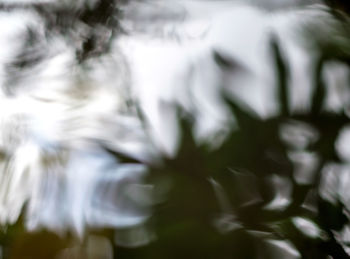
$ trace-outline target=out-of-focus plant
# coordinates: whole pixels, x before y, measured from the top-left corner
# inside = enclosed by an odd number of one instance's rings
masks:
[[[271,244],[280,241],[293,246],[303,258],[348,258],[348,244],[336,234],[349,225],[349,208],[339,196],[332,202],[324,198],[322,186],[322,173],[329,163],[342,163],[335,149],[335,142],[342,128],[349,123],[349,118],[343,111],[339,113],[326,112],[322,110],[326,88],[322,78],[322,69],[327,60],[324,56],[320,55],[314,65],[314,93],[311,102],[311,112],[298,113],[289,111],[288,96],[288,68],[277,43],[273,39],[272,46],[279,86],[279,100],[281,112],[278,116],[265,120],[261,119],[232,100],[225,99],[238,123],[239,129],[233,130],[221,146],[213,151],[205,145],[197,144],[192,135],[191,118],[179,115],[182,140],[176,157],[172,159],[164,159],[163,164],[150,170],[149,178],[156,190],[166,183],[170,186],[165,200],[154,207],[154,213],[150,223],[158,237],[156,241],[145,247],[129,250],[117,249],[119,256],[127,258],[177,258],[181,257],[202,258],[282,258],[276,249],[272,249]],[[310,130],[310,139],[306,141],[302,148],[296,147],[293,139],[288,141],[288,132],[286,138],[281,137],[281,128],[290,125],[303,125]],[[299,165],[290,157],[293,151],[303,151],[317,156],[317,164],[302,171],[307,181],[300,180],[296,174]],[[285,205],[274,207],[273,202],[276,197],[283,198],[287,198]]]
[[[350,3],[346,0],[325,0],[325,3],[336,10],[340,10],[347,13],[348,15],[350,12]]]
[[[271,45],[279,91],[278,100],[281,110],[280,115],[267,119],[262,119],[249,110],[223,95],[223,99],[229,107],[238,124],[221,145],[214,149],[204,144],[198,144],[193,137],[191,116],[178,109],[181,140],[177,154],[174,158],[163,158],[161,162],[154,165],[149,165],[148,181],[153,187],[154,204],[152,216],[146,224],[154,236],[145,245],[135,248],[113,247],[115,258],[282,258],[286,250],[279,250],[277,244],[284,244],[293,248],[304,258],[348,258],[349,243],[340,236],[341,231],[349,225],[349,208],[338,194],[332,200],[326,199],[322,188],[324,171],[330,163],[341,164],[341,160],[335,150],[335,142],[340,132],[348,123],[349,119],[344,110],[338,113],[326,112],[321,108],[326,96],[326,87],[322,75],[324,65],[330,58],[345,61],[349,58],[346,52],[340,54],[329,51],[328,46],[318,46],[320,50],[312,74],[315,91],[312,98],[310,112],[296,113],[290,111],[288,100],[288,65],[281,52],[277,40],[273,39]],[[102,236],[113,241],[123,231],[105,230],[89,230],[85,238],[79,241],[68,234],[60,236],[45,231],[41,232],[29,233],[24,229],[20,219],[15,225],[3,227],[0,231],[3,258],[88,258],[91,236]],[[94,23],[106,25],[109,7],[104,7],[101,1],[101,8],[94,13],[90,11],[77,11],[72,17],[77,17],[89,25]],[[82,44],[82,48],[77,51],[77,58],[82,60],[94,54],[98,55],[98,31],[91,30],[91,34]],[[65,25],[57,27],[57,21],[67,23],[63,18],[71,16],[63,11],[52,14],[48,8],[36,7],[47,18],[49,30],[65,30]],[[293,158],[293,154],[300,151],[309,154],[315,154],[317,158],[315,165],[302,170],[301,180],[296,174],[299,166]],[[293,127],[307,132],[304,143],[299,145],[290,135],[293,130],[284,130]],[[121,162],[135,161],[120,154],[115,154]],[[226,65],[225,59],[219,58],[220,67]],[[276,196],[285,203],[275,205]],[[74,249],[77,243],[81,244],[78,250]],[[115,24],[107,25],[114,29]]]

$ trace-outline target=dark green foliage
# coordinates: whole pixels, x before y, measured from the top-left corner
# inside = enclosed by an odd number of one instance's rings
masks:
[[[311,105],[311,112],[297,113],[290,114],[288,99],[288,70],[275,38],[271,43],[276,67],[279,89],[280,115],[271,119],[263,120],[231,100],[226,101],[237,121],[239,129],[233,131],[219,148],[213,151],[202,145],[197,145],[192,135],[191,119],[182,118],[178,121],[183,135],[179,150],[175,159],[164,159],[163,167],[150,170],[150,182],[155,184],[160,183],[159,178],[169,178],[172,184],[165,202],[154,207],[154,213],[151,221],[159,239],[146,247],[130,250],[120,248],[120,257],[126,258],[276,258],[273,252],[266,247],[266,240],[287,240],[293,244],[303,258],[340,258],[349,258],[343,247],[334,236],[334,231],[340,231],[349,221],[343,203],[331,204],[319,195],[320,173],[325,164],[329,162],[340,162],[334,148],[334,144],[339,132],[348,122],[348,118],[342,113],[332,113],[321,110],[325,97],[325,86],[322,79],[323,64],[327,61],[321,56],[316,63],[314,75],[315,89]],[[307,147],[309,151],[316,152],[320,157],[320,163],[315,170],[313,181],[309,184],[300,184],[296,182],[293,173],[295,168],[293,163],[287,155],[288,147],[279,137],[279,127],[290,120],[303,122],[313,126],[320,134],[318,140]],[[291,203],[282,210],[268,210],[265,206],[274,198],[277,187],[270,180],[274,174],[287,179],[292,184]],[[313,237],[308,236],[292,222],[295,217],[305,218],[317,225],[321,232],[321,236]],[[230,67],[230,62],[215,53],[215,59],[221,66]],[[303,206],[310,195],[314,197],[312,203],[316,211]]]
[[[280,51],[276,36],[272,36],[271,45],[275,63],[276,68],[277,71],[276,76],[278,80],[279,88],[279,96],[281,109],[281,113],[288,116],[289,112],[288,87],[288,70],[287,66],[284,61]]]
[[[116,258],[143,258],[147,259],[180,258],[213,258],[226,259],[276,258],[275,251],[268,246],[267,240],[287,240],[295,247],[303,258],[349,258],[340,242],[336,238],[333,232],[342,230],[349,222],[347,210],[340,199],[334,204],[322,198],[320,194],[321,171],[328,162],[341,162],[333,146],[340,130],[348,123],[349,119],[343,112],[337,113],[326,112],[322,109],[325,98],[326,86],[322,78],[322,70],[325,63],[332,57],[320,55],[316,61],[313,73],[315,89],[311,103],[311,110],[301,113],[291,113],[290,108],[288,88],[288,66],[276,38],[272,38],[271,47],[278,85],[278,100],[281,114],[273,118],[262,119],[247,108],[228,98],[223,93],[223,98],[239,126],[229,134],[222,145],[214,150],[206,145],[196,143],[193,134],[193,120],[178,108],[178,121],[181,133],[181,140],[177,154],[174,158],[163,157],[160,163],[149,165],[148,182],[154,186],[156,195],[159,188],[162,198],[154,204],[152,216],[147,223],[158,238],[146,246],[136,248],[114,247]],[[49,232],[26,233],[21,221],[1,232],[0,239],[5,258],[54,258],[55,253],[70,245],[71,239],[69,234],[59,237]],[[299,184],[294,177],[295,166],[288,155],[289,147],[280,137],[280,127],[291,121],[298,121],[312,126],[319,133],[319,138],[313,143],[306,147],[306,151],[315,152],[320,158],[319,165],[314,169],[312,182],[308,184]],[[110,19],[117,9],[115,1],[101,1],[95,8],[82,10],[60,9],[42,6],[35,6],[36,10],[46,19],[48,30],[69,34],[69,28],[78,20],[90,26],[102,25],[113,31],[119,29],[117,20]],[[282,209],[274,210],[265,208],[282,188],[274,183],[274,177],[285,180],[291,187],[290,203]],[[99,51],[95,52],[98,44],[98,31],[92,29],[83,44],[83,48],[77,51],[77,59],[81,62],[94,55],[101,55]],[[314,223],[321,231],[320,236],[312,237],[307,235],[292,222],[295,217],[301,217]],[[17,61],[12,65],[21,69],[33,66],[39,57],[32,57],[23,52]],[[214,59],[222,69],[230,69],[238,65],[218,52],[213,52]],[[123,154],[106,149],[122,163],[141,163]],[[89,230],[93,233],[106,236],[112,240],[114,230],[97,231]],[[28,37],[29,46],[37,39],[29,32]],[[313,209],[304,206],[307,201]],[[109,39],[106,43],[104,50],[108,49]]]
[[[348,0],[325,0],[326,3],[333,8],[342,10],[348,14],[350,13],[350,4]]]

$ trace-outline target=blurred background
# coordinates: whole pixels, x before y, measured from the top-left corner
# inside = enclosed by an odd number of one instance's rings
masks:
[[[237,0],[74,0],[0,0],[0,258],[241,258],[350,258],[350,252],[350,112],[349,65],[350,49],[349,4],[344,0],[313,1]]]

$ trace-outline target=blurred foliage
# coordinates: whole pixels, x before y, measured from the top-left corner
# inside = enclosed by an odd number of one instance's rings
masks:
[[[154,186],[156,203],[153,208],[153,215],[146,224],[156,237],[153,241],[141,247],[131,248],[116,246],[112,247],[115,258],[221,258],[279,258],[275,250],[270,247],[268,241],[272,240],[287,241],[294,246],[303,258],[350,258],[345,250],[347,245],[338,240],[334,233],[349,223],[348,210],[339,198],[334,204],[326,200],[319,194],[321,171],[328,162],[341,162],[333,146],[339,132],[350,121],[344,112],[336,113],[322,111],[326,86],[322,79],[322,69],[327,60],[335,58],[348,61],[348,57],[331,56],[332,52],[323,57],[322,51],[315,63],[313,78],[315,92],[311,101],[311,112],[293,113],[289,110],[288,95],[288,66],[281,53],[277,40],[273,39],[271,43],[274,58],[279,89],[278,101],[282,110],[278,116],[264,120],[233,101],[223,96],[238,124],[239,128],[231,132],[222,145],[214,150],[206,145],[197,143],[192,133],[193,122],[190,116],[178,109],[179,125],[182,137],[177,155],[173,158],[164,157],[159,165],[149,165],[148,182]],[[3,258],[104,258],[97,256],[93,257],[89,251],[89,236],[104,236],[113,243],[115,236],[123,230],[98,230],[90,229],[82,240],[76,239],[73,234],[65,233],[58,235],[46,231],[28,232],[24,229],[22,218],[15,224],[3,227],[0,231],[0,240]],[[280,139],[280,126],[291,121],[298,121],[312,126],[321,135],[318,139],[306,147],[307,151],[315,153],[320,157],[319,165],[312,170],[313,180],[307,184],[300,184],[294,177],[295,166],[288,155],[289,146]],[[102,24],[113,30],[118,25],[110,18],[116,5],[116,0],[101,1],[91,9],[64,9],[41,6],[34,6],[46,19],[48,30],[66,30],[71,19],[78,19],[94,28],[95,24]],[[281,188],[272,181],[276,178],[285,180],[291,187],[290,203],[281,209],[267,209]],[[98,32],[92,29],[83,44],[83,48],[77,52],[77,59],[84,59],[95,53]],[[321,233],[313,237],[308,235],[293,222],[296,217],[300,217],[314,223]],[[348,6],[347,2],[330,1],[346,10]],[[216,61],[223,65],[231,65],[227,60],[217,56]],[[127,162],[134,161],[127,157],[116,153],[120,160]],[[64,248],[67,254],[58,257]]]
[[[325,0],[326,4],[327,4],[331,7],[336,10],[340,10],[348,14],[350,13],[350,5],[349,1],[345,0]]]
[[[334,147],[335,141],[341,129],[349,122],[349,118],[343,113],[326,112],[322,110],[325,94],[325,87],[322,77],[322,67],[327,60],[320,55],[314,69],[314,83],[315,91],[312,99],[311,112],[303,113],[290,113],[288,101],[288,69],[280,52],[277,42],[273,39],[272,44],[276,68],[276,75],[279,80],[279,102],[282,110],[279,116],[264,120],[241,107],[231,100],[225,99],[239,124],[239,130],[234,130],[219,148],[213,151],[205,145],[197,145],[192,135],[192,122],[188,117],[179,116],[179,122],[182,134],[182,141],[175,159],[164,159],[162,166],[150,169],[150,182],[156,186],[168,179],[172,183],[166,201],[155,206],[151,223],[158,238],[148,246],[135,249],[117,249],[119,257],[128,258],[281,258],[268,249],[267,240],[287,240],[295,247],[303,258],[349,258],[342,244],[335,238],[334,231],[340,231],[349,221],[347,209],[339,199],[336,205],[322,198],[319,193],[321,171],[327,163],[340,161]],[[294,175],[295,166],[287,154],[289,147],[279,138],[280,126],[292,120],[306,123],[313,126],[320,134],[318,140],[310,145],[305,150],[319,154],[320,161],[313,173],[313,180],[307,184],[301,184],[296,181]],[[290,203],[283,209],[271,210],[266,207],[274,198],[279,187],[271,180],[274,175],[287,179],[292,185]],[[311,238],[293,223],[294,217],[301,217],[315,223],[321,234]],[[307,199],[311,195],[312,201]]]

